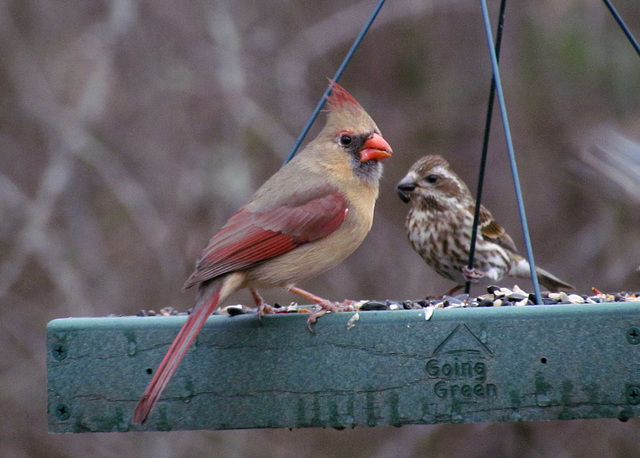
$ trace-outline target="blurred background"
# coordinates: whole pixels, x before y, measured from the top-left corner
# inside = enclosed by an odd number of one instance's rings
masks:
[[[0,448],[5,456],[305,456],[628,456],[640,453],[640,421],[601,420],[511,424],[443,425],[348,430],[246,431],[110,434],[51,436],[46,433],[45,325],[55,317],[133,315],[141,309],[190,308],[193,294],[179,291],[200,252],[216,229],[280,166],[326,86],[376,2],[219,0],[197,2],[8,0],[0,3],[0,346]],[[592,286],[608,292],[640,290],[640,60],[601,2],[582,0],[508,1],[501,70],[536,262],[588,294]],[[387,3],[341,81],[376,121],[395,153],[386,166],[373,230],[358,251],[335,269],[301,286],[330,298],[413,299],[444,292],[454,285],[431,271],[406,243],[403,222],[408,208],[397,198],[393,188],[414,161],[425,154],[443,154],[475,192],[490,77],[490,64],[478,2],[457,0],[398,0]],[[483,202],[524,250],[503,134],[496,109]],[[614,1],[636,36],[640,37],[640,3],[636,0]],[[268,301],[287,304],[294,296],[276,290],[264,293]],[[232,300],[251,304],[248,293],[239,293]],[[496,19],[499,1],[489,1],[490,10]],[[324,122],[322,114],[310,137]]]

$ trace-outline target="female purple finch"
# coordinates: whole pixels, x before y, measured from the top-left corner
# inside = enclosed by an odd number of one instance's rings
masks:
[[[437,155],[428,155],[415,162],[407,174],[397,185],[396,190],[400,198],[411,206],[405,222],[409,241],[414,250],[440,275],[457,283],[456,291],[467,281],[477,282],[481,278],[497,283],[505,276],[530,278],[530,267],[528,261],[519,255],[512,239],[496,221],[485,207],[481,206],[473,269],[467,269],[474,212],[476,203],[467,186],[451,169],[446,160]],[[535,267],[539,282],[550,291],[562,289],[574,289],[571,285],[540,268]]]

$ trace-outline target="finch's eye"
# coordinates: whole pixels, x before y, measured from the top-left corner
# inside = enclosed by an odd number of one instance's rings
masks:
[[[427,176],[427,182],[432,184],[436,182],[438,178],[437,175],[432,175],[434,174]]]
[[[348,147],[352,142],[352,137],[348,135],[342,135],[339,140],[341,146],[346,147]]]

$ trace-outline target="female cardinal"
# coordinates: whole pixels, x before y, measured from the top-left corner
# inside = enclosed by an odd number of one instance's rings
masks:
[[[309,324],[324,312],[348,309],[350,303],[336,304],[293,286],[297,283],[314,276],[338,264],[359,246],[371,228],[382,170],[381,160],[391,156],[392,151],[372,119],[349,93],[336,83],[331,82],[332,95],[328,97],[328,115],[325,127],[300,153],[271,177],[237,213],[214,235],[196,263],[196,268],[184,285],[185,289],[197,285],[198,291],[194,308],[172,344],[139,402],[133,417],[134,423],[143,423],[203,325],[214,309],[232,293],[242,288],[249,288],[258,307],[259,316],[270,311],[256,290],[260,288],[282,287],[318,304],[323,311],[310,315]]]
[[[446,160],[436,155],[428,155],[413,164],[406,176],[397,185],[396,190],[402,201],[412,204],[405,222],[411,247],[440,275],[459,284],[450,293],[457,290],[467,281],[476,281],[483,277],[494,282],[501,280],[504,276],[530,278],[530,267],[527,260],[518,255],[513,240],[495,220],[485,206],[481,207],[473,270],[467,269],[474,212],[476,203],[467,186],[451,169]],[[572,286],[537,266],[536,271],[540,283],[551,291],[574,288]]]

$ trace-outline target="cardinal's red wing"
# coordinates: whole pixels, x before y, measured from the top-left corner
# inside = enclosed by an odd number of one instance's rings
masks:
[[[346,198],[337,191],[293,207],[281,206],[258,212],[251,212],[243,208],[230,218],[226,224],[213,236],[197,263],[195,270],[184,285],[184,289],[226,273],[247,268],[266,260],[283,254],[302,244],[316,240],[333,232],[346,218],[348,211]]]

